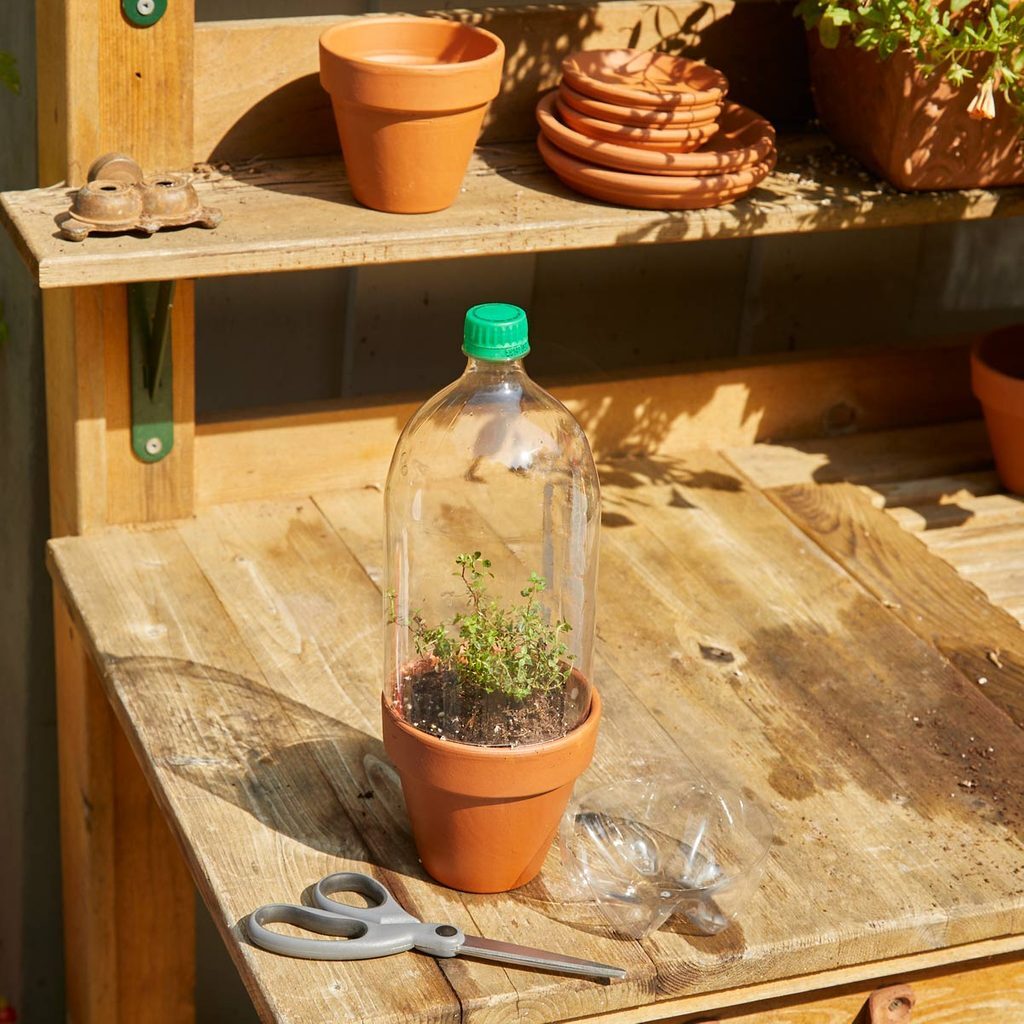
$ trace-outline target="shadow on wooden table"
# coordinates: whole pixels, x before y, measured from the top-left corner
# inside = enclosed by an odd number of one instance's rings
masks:
[[[114,668],[115,685],[127,707],[132,705],[132,690],[145,687],[150,701],[159,689],[165,714],[142,737],[158,777],[168,772],[241,809],[265,827],[329,855],[372,863],[424,878],[395,793],[382,791],[381,776],[367,777],[387,761],[380,739],[251,678],[212,665],[171,658],[134,657],[119,660]]]

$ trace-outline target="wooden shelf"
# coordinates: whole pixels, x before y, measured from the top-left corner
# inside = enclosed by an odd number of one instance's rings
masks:
[[[608,1014],[616,1022],[695,1013],[1024,948],[1020,837],[1024,801],[1014,773],[1024,756],[1024,636],[1016,622],[882,510],[916,495],[941,505],[939,477],[967,473],[976,505],[990,463],[981,427],[967,423],[811,442],[606,459],[597,681],[606,699],[596,777],[622,774],[641,753],[726,774],[772,808],[778,828],[765,879],[738,925],[709,940],[670,925],[641,943],[612,938],[591,905],[572,896],[553,853],[539,882],[504,896],[468,896],[430,883],[418,863],[392,789],[367,777],[367,758],[379,758],[380,488],[364,486],[287,501],[236,503],[147,529],[118,528],[50,542],[51,568],[150,783],[188,854],[193,872],[265,1021],[403,1022],[515,1017],[522,1005],[544,1022]],[[629,979],[611,986],[462,960],[439,961],[412,953],[386,961],[326,965],[275,957],[246,944],[239,923],[260,902],[293,899],[328,870],[376,871],[414,912],[482,934],[624,965]],[[1024,522],[1024,503],[987,502],[1000,525]]]
[[[533,143],[481,147],[473,160],[460,199],[449,211],[423,216],[386,215],[366,209],[353,201],[338,157],[308,157],[219,167],[200,165],[197,186],[205,203],[222,209],[225,221],[214,231],[192,228],[162,232],[152,237],[90,237],[82,243],[63,242],[56,234],[55,217],[68,208],[69,191],[61,187],[2,194],[2,217],[42,288],[348,266],[467,256],[674,242],[1012,216],[1024,213],[1024,188],[905,195],[873,179],[818,136],[800,136],[783,141],[778,169],[749,198],[725,207],[703,211],[668,213],[625,209],[593,201],[565,189],[541,162]]]

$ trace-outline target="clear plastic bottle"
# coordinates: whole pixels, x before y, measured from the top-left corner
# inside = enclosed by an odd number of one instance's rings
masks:
[[[537,743],[563,736],[586,718],[590,705],[600,502],[597,474],[585,433],[567,409],[528,377],[521,361],[529,351],[526,313],[516,306],[494,303],[471,307],[466,316],[463,351],[469,359],[464,375],[426,402],[413,416],[399,439],[389,472],[386,491],[386,696],[395,714],[420,731],[445,740],[495,747]]]

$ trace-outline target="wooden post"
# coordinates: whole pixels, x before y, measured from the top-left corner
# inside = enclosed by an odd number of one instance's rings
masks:
[[[76,1024],[185,1024],[194,1019],[194,892],[184,861],[108,704],[68,610],[58,594],[55,609],[65,946],[69,1020]],[[113,523],[152,521],[190,514],[193,502],[194,355],[192,283],[179,281],[173,319],[174,450],[163,461],[145,465],[131,453],[127,294],[120,285],[69,290],[44,295],[44,329],[52,532],[56,536],[88,532]],[[116,149],[132,154],[147,171],[180,169],[191,166],[193,0],[172,0],[164,17],[151,29],[135,28],[122,16],[119,0],[37,0],[40,181],[81,184],[93,159]]]

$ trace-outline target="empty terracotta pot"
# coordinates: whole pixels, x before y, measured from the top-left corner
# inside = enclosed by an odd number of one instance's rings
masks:
[[[982,405],[998,474],[1004,486],[1011,492],[1024,495],[1024,325],[1016,325],[989,334],[974,344],[971,357],[973,390]]]
[[[455,201],[488,105],[500,88],[504,46],[495,35],[474,26],[436,18],[370,16],[352,19],[328,29],[320,38],[320,79],[331,98],[346,167],[355,198],[367,206],[388,212],[423,213],[444,209]]]
[[[419,857],[429,874],[443,884],[462,891],[483,893],[502,892],[524,885],[538,874],[558,828],[576,779],[591,762],[601,714],[601,701],[595,689],[588,717],[565,737],[549,742],[510,748],[484,747],[441,740],[415,729],[398,716],[386,699],[382,699],[384,745],[400,776]]]

